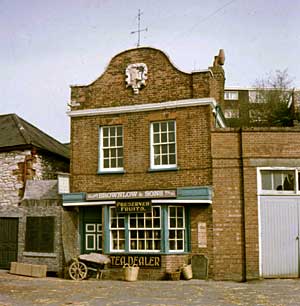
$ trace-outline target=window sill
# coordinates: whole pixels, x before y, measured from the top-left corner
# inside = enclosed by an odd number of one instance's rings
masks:
[[[105,171],[101,170],[102,171],[98,171],[97,174],[99,175],[103,175],[110,174],[108,175],[113,174],[124,174],[126,173],[125,170],[120,170],[116,171],[110,170]]]
[[[56,253],[51,253],[35,252],[23,252],[23,256],[32,257],[46,257],[53,258],[57,257]]]
[[[159,172],[172,171],[176,171],[180,170],[180,168],[175,166],[176,167],[164,168],[150,168],[149,167],[148,172]]]

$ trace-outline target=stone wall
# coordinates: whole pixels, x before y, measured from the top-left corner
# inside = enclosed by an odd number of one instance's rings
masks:
[[[24,187],[24,178],[23,167],[26,157],[31,156],[30,150],[26,150],[22,151],[0,152],[0,167],[1,171],[0,180],[0,206],[8,205],[17,207],[20,200],[21,192]]]
[[[43,152],[36,152],[36,150],[13,150],[15,151],[3,152],[0,153],[0,167],[1,171],[0,180],[0,206],[13,206],[17,207],[22,198],[25,186],[26,179],[35,179],[39,180],[46,179],[57,179],[57,172],[69,172],[69,162],[65,159],[55,155]]]
[[[61,201],[57,200],[23,200],[22,203],[22,207],[24,212],[24,216],[19,219],[19,241],[18,245],[19,251],[18,261],[25,263],[47,265],[47,271],[59,272],[60,273],[62,272],[64,264],[64,259],[62,239],[62,212]],[[49,253],[27,252],[25,250],[26,221],[27,217],[51,217],[55,217],[54,234],[54,253]]]

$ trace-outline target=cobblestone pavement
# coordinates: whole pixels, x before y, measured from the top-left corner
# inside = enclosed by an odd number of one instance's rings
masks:
[[[168,305],[178,306],[189,305],[272,305],[276,306],[287,305],[300,305],[300,279],[290,279],[253,281],[245,283],[195,280],[183,281],[139,281],[135,282],[115,281],[102,281],[93,279],[81,281],[66,280],[52,277],[42,278],[32,278],[14,275],[4,272],[0,272],[0,305],[21,305],[25,306],[30,305],[98,305],[102,306],[125,305],[161,306]]]

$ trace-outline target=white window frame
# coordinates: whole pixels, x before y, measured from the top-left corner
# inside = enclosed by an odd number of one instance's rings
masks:
[[[258,194],[261,195],[298,195],[299,193],[298,182],[299,178],[298,177],[300,173],[300,168],[294,167],[258,167],[257,170],[257,184]],[[272,171],[294,171],[294,175],[295,179],[294,186],[295,184],[294,190],[263,190],[262,187],[262,174],[261,174],[263,170]]]
[[[126,246],[126,240],[125,233],[126,235],[125,216],[123,215],[119,215],[116,211],[116,207],[114,206],[110,207],[109,208],[109,222],[110,242],[110,252],[125,252]],[[123,231],[124,233],[124,247],[122,250],[120,247],[120,240],[119,242],[120,232]],[[113,242],[114,241],[113,236],[113,231],[116,231],[117,233],[117,242],[118,248],[114,249],[113,246],[114,245]],[[116,227],[112,227],[112,212],[113,208],[115,211],[115,217],[117,225]],[[119,223],[119,219],[123,219],[124,227],[119,227],[118,224]]]
[[[174,205],[170,205],[169,207],[168,205],[168,231],[174,230],[176,233],[176,237],[173,239],[170,238],[170,234],[169,237],[168,241],[169,243],[169,252],[172,253],[180,253],[184,252],[185,248],[185,233],[186,229],[185,218],[186,218],[185,214],[185,210],[183,206]],[[178,208],[182,209],[183,213],[183,223],[182,227],[177,227],[179,226],[173,227],[172,228],[170,222],[171,218],[170,209],[172,208],[176,208],[176,225],[178,221],[177,212],[177,210]],[[174,240],[176,245],[177,246],[177,242],[178,240],[182,240],[182,249],[178,249],[176,246],[176,249],[175,250],[171,250],[170,247],[170,241],[173,240]],[[182,239],[178,239],[177,236],[178,231],[181,231],[182,233]]]
[[[99,173],[112,172],[123,172],[124,170],[124,130],[122,125],[113,125],[111,126],[101,126],[99,129],[99,170],[98,168]],[[123,166],[121,167],[104,167],[104,149],[109,149],[110,152],[113,149],[117,150],[122,148],[123,152],[122,159]],[[104,138],[103,133],[104,129],[109,129],[109,134],[111,128],[121,128],[122,130],[122,145],[115,144],[117,145],[113,146],[110,146],[104,147]],[[118,162],[118,160],[116,157],[116,162]]]
[[[102,224],[88,223],[86,223],[85,226],[85,248],[87,251],[102,252]],[[93,239],[93,247],[88,247],[89,237],[92,237]]]
[[[177,150],[176,121],[174,120],[166,120],[164,121],[160,121],[152,122],[150,126],[150,160],[151,166],[150,164],[151,169],[155,170],[164,169],[169,169],[176,168],[177,166]],[[155,165],[154,146],[157,145],[167,145],[169,149],[169,145],[170,145],[174,144],[175,146],[175,163],[173,164],[163,164]],[[160,127],[162,123],[167,123],[167,127],[168,126],[168,122],[174,122],[174,141],[172,142],[167,141],[167,142],[154,143],[154,124],[160,124]]]
[[[148,253],[153,253],[158,252],[158,254],[161,250],[162,239],[161,234],[162,223],[161,212],[161,207],[159,206],[153,206],[152,209],[151,213],[151,217],[147,217],[146,214],[147,213],[129,214],[128,224],[129,240],[129,251],[139,253],[139,252]],[[139,231],[144,231],[145,233],[145,238],[140,238],[134,239],[137,243],[137,247],[139,243],[139,241],[144,240],[145,245],[144,249],[139,249],[139,246],[136,250],[131,248],[131,243],[133,239],[131,235],[133,231],[137,231],[137,237]],[[138,218],[138,215],[140,215],[143,214],[144,226],[145,227],[131,227],[131,218]],[[146,249],[146,241],[152,241],[152,244],[154,244],[156,240],[160,240],[160,248],[158,249]],[[159,216],[157,217],[153,216],[153,209],[159,209]],[[155,240],[154,234],[155,231],[159,231],[160,238]],[[146,224],[147,219],[151,219],[152,227],[147,227]],[[159,221],[159,227],[154,227],[154,219],[158,219]],[[149,231],[153,232],[152,233],[152,238],[147,239],[146,234]]]
[[[239,98],[239,92],[237,91],[232,90],[228,91],[226,90],[224,93],[224,100],[236,100],[236,102]]]

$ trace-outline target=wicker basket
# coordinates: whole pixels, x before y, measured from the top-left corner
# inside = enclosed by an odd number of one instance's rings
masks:
[[[185,265],[182,267],[182,271],[184,279],[188,280],[192,279],[193,275],[192,272],[192,268],[191,264],[189,265]]]
[[[124,280],[127,281],[136,281],[138,277],[139,267],[136,265],[130,266],[127,264],[126,263],[123,267],[124,271]]]

